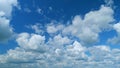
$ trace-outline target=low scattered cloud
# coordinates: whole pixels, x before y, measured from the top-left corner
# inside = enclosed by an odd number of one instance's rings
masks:
[[[19,46],[14,49],[12,49],[8,50],[6,54],[1,54],[0,57],[0,67],[3,68],[119,68],[120,66],[119,62],[120,60],[120,49],[111,48],[109,45],[96,45],[94,44],[100,41],[99,37],[99,33],[100,33],[109,29],[113,28],[117,32],[118,36],[115,37],[115,39],[109,39],[110,42],[116,43],[115,41],[117,40],[118,43],[118,41],[120,33],[120,28],[119,30],[120,25],[119,23],[112,25],[114,24],[110,24],[115,21],[114,16],[114,11],[110,6],[106,6],[102,5],[98,10],[91,11],[85,14],[83,19],[80,15],[77,15],[73,18],[71,23],[66,25],[62,24],[52,24],[54,23],[47,24],[43,27],[42,25],[38,24],[37,24],[30,26],[35,32],[31,33],[25,32],[17,34],[16,41]],[[10,37],[13,32],[12,28],[10,25],[10,19],[6,18],[6,13],[8,17],[11,12],[3,11],[0,10],[0,40],[7,39]],[[10,0],[10,1],[11,11],[12,9],[12,5],[16,5],[17,0]],[[2,1],[0,0],[0,2],[5,2],[3,1]],[[8,0],[6,3],[9,2]],[[44,30],[41,29],[45,28],[44,29]]]
[[[115,45],[120,45],[120,23],[117,23],[113,25],[113,29],[116,31],[117,35],[118,36],[114,36],[113,38],[108,39],[108,43],[111,43]]]
[[[63,34],[71,34],[71,35],[79,38],[84,45],[89,45],[99,41],[99,33],[106,30],[110,29],[112,25],[109,23],[114,22],[114,16],[113,18],[114,10],[113,12],[112,8],[108,7],[102,5],[99,10],[95,11],[92,11],[88,12],[85,16],[83,20],[80,16],[75,16],[73,20],[72,19],[72,24],[68,26],[65,28],[64,27]]]
[[[63,49],[64,48],[58,48],[54,49],[54,48],[48,45],[44,45],[48,48],[47,50],[43,52],[35,50],[30,50],[22,48],[23,47],[29,47],[29,43],[23,46],[17,47],[17,48],[13,50],[9,50],[7,54],[3,55],[0,55],[0,61],[1,67],[6,67],[8,68],[8,66],[11,67],[16,68],[14,67],[30,68],[28,67],[32,68],[36,67],[37,68],[44,68],[42,67],[47,68],[80,68],[78,67],[85,68],[102,68],[100,67],[107,68],[115,68],[113,67],[119,68],[119,54],[120,50],[118,49],[110,49],[110,47],[105,45],[92,46],[92,47],[87,48],[81,45],[80,42],[76,41],[74,41],[73,44],[69,45]],[[35,45],[31,45],[30,47],[34,47],[32,48],[29,49],[34,49]],[[40,46],[44,47],[45,46],[40,44],[37,46],[41,47]],[[39,49],[41,48],[37,48],[40,50],[44,49],[45,48]],[[88,51],[90,54],[89,56],[87,53]],[[35,41],[39,41],[37,38]],[[57,44],[56,45],[57,47]]]
[[[61,32],[64,28],[65,26],[61,24],[58,24],[56,25],[52,23],[50,25],[49,23],[46,27],[46,31],[50,34],[53,34]]]
[[[34,25],[31,25],[31,28],[36,32],[34,33],[43,34],[44,33],[43,26],[38,23]]]

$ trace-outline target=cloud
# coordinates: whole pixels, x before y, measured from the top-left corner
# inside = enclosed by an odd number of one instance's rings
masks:
[[[100,45],[102,46],[96,46],[89,48],[89,50],[91,54],[92,55],[90,60],[101,61],[103,61],[110,56],[109,52],[111,51],[109,47],[108,46],[104,46]],[[99,54],[98,55],[98,53],[99,53]]]
[[[39,24],[38,23],[36,24],[31,26],[31,28],[36,32],[34,33],[42,34],[45,32],[41,29],[44,28]]]
[[[110,43],[120,45],[120,30],[119,26],[120,28],[120,23],[117,23],[113,25],[113,29],[117,32],[117,36],[115,36],[112,38],[108,39],[108,43]]]
[[[76,15],[72,20],[71,24],[64,25],[62,24],[46,24],[43,30],[41,28],[41,25],[37,24],[31,26],[32,29],[35,30],[35,33],[31,33],[23,32],[17,35],[16,41],[19,46],[14,49],[12,49],[8,50],[6,54],[1,54],[0,57],[0,68],[119,68],[120,66],[119,62],[120,60],[120,49],[113,49],[107,45],[95,45],[96,42],[100,41],[99,38],[99,33],[106,31],[109,29],[114,28],[118,34],[118,36],[120,31],[119,28],[120,24],[118,23],[113,26],[112,25],[111,23],[115,21],[113,16],[114,12],[114,10],[110,7],[102,5],[99,10],[97,10],[91,11],[85,14],[84,18],[81,18],[80,15]],[[5,17],[6,13],[5,11],[1,11],[0,14],[2,20],[0,20],[0,21],[7,22],[3,24],[0,23],[2,27],[0,27],[1,30],[4,30],[0,35],[5,31],[9,31],[8,32],[8,33],[13,33],[12,28],[9,23],[10,20]],[[42,35],[41,33],[41,29],[43,31],[43,33]],[[13,3],[14,0],[10,0],[13,1],[10,3]],[[8,29],[5,30],[5,27],[6,28]],[[47,35],[44,34],[46,32]],[[5,35],[7,32],[6,33],[2,35]]]
[[[13,6],[17,6],[18,3],[17,0],[8,0],[10,1],[6,0],[0,0],[0,11],[4,12],[5,14],[5,16],[9,17],[7,16],[11,16],[12,8]]]
[[[37,51],[42,52],[46,51],[46,49],[44,45],[45,40],[45,36],[43,36],[35,34],[22,33],[20,34],[19,34],[18,38],[16,40],[20,46],[22,48],[28,50],[33,50]]]
[[[47,32],[50,34],[58,33],[60,31],[64,29],[64,25],[60,24],[57,24],[57,25],[50,23],[52,24],[48,24],[46,27]]]
[[[10,21],[11,20],[4,18],[6,17],[0,17],[0,41],[3,41],[9,38],[10,36],[11,38],[12,32],[13,34],[12,28],[9,23]]]
[[[25,49],[21,47],[21,45],[15,49],[14,50],[10,50],[4,55],[0,55],[0,65],[1,65],[0,67],[5,67],[7,68],[12,67],[14,68],[19,66],[21,68],[21,67],[24,68],[35,68],[33,67],[40,68],[44,68],[42,67],[49,68],[80,68],[78,67],[85,68],[102,68],[100,67],[107,68],[115,68],[113,67],[119,68],[119,55],[120,49],[110,49],[110,47],[105,45],[100,45],[94,46],[87,48],[81,45],[80,42],[76,41],[73,41],[75,42],[70,45],[69,45],[63,49],[62,48],[58,48],[54,49],[50,46],[50,48],[48,45],[44,45],[48,47],[48,49],[43,53],[42,53],[36,50],[37,51],[29,50]],[[89,52],[90,54],[89,56],[86,52]],[[41,46],[40,44],[37,46]],[[34,48],[34,44],[32,47]],[[27,46],[29,45],[24,45]]]
[[[119,26],[120,28],[120,23],[116,23],[118,24],[114,24],[113,28],[118,32],[118,35],[120,33],[120,29]]]
[[[13,29],[10,25],[10,19],[9,18],[11,17],[12,13],[13,6],[17,6],[17,0],[8,0],[10,1],[6,0],[0,0],[0,41],[2,41],[6,40],[11,37],[12,33],[13,33]]]
[[[67,36],[75,37],[79,39],[81,43],[82,44],[86,46],[94,44],[100,41],[99,38],[99,33],[101,33],[103,31],[107,31],[107,30],[112,28],[112,24],[111,23],[115,21],[114,18],[113,13],[114,15],[114,10],[110,7],[109,7],[102,5],[99,10],[97,10],[91,11],[85,14],[84,18],[80,18],[82,17],[80,15],[76,15],[72,20],[71,24],[66,25],[66,26],[61,24],[55,25],[56,24],[51,24],[47,25],[46,29],[47,33],[51,35],[51,34],[55,35],[53,34],[61,34]]]
[[[67,37],[61,36],[60,34],[58,35],[57,35],[52,38],[50,38],[48,42],[47,43],[47,44],[52,46],[53,47],[58,48],[62,48],[66,45],[70,44],[72,41],[72,40]],[[57,44],[57,45],[56,46],[56,44]]]
[[[112,8],[108,7],[102,5],[99,10],[93,11],[88,12],[90,13],[85,14],[85,16],[83,20],[79,15],[78,17],[78,15],[74,17],[73,21],[72,19],[72,24],[64,28],[63,33],[64,34],[71,34],[71,35],[79,38],[84,45],[92,44],[99,41],[98,36],[99,38],[99,33],[106,30],[111,28],[112,25],[109,23],[114,22],[114,18],[113,16],[114,12]]]

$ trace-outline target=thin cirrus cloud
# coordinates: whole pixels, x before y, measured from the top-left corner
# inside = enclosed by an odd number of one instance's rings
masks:
[[[119,62],[120,60],[120,53],[119,55],[120,49],[112,48],[110,46],[106,45],[92,45],[95,43],[99,42],[99,33],[100,33],[109,29],[113,28],[114,31],[115,29],[118,35],[117,40],[119,37],[120,28],[119,30],[120,23],[114,24],[110,24],[115,21],[114,16],[114,9],[111,7],[103,5],[101,5],[101,7],[97,10],[91,11],[85,14],[83,19],[78,15],[77,15],[72,19],[72,23],[67,25],[61,24],[47,24],[45,25],[43,33],[41,34],[42,29],[40,27],[42,26],[37,24],[30,27],[35,31],[34,33],[24,32],[18,34],[16,38],[16,41],[19,46],[14,49],[12,49],[8,50],[6,54],[1,54],[0,57],[0,67],[3,68],[119,68],[120,66]],[[13,31],[12,32],[12,27],[10,27],[10,19],[8,19],[5,17],[13,14],[11,14],[12,6],[13,6],[17,4],[17,0],[4,1],[0,0],[0,3],[4,2],[9,4],[6,6],[9,6],[10,12],[8,12],[3,9],[0,10],[0,22],[1,20],[0,30],[2,30],[2,32],[0,34],[0,39],[2,39],[1,37],[7,38],[9,37],[4,34],[6,33],[10,35]],[[49,37],[46,37],[45,33],[47,33]],[[115,41],[114,38],[109,41]],[[111,4],[112,0],[111,2],[108,2]],[[2,34],[4,35],[6,36],[2,36]]]

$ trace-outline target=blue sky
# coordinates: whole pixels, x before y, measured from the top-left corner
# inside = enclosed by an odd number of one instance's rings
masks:
[[[120,68],[120,53],[119,55],[120,49],[120,15],[119,10],[120,12],[120,7],[119,0],[91,0],[93,1],[87,0],[8,0],[10,1],[4,0],[0,0],[0,68],[17,68],[15,67],[24,68],[102,68]]]

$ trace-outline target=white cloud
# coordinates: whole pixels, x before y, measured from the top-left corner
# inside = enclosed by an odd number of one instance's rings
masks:
[[[5,13],[5,16],[8,16],[6,17],[11,16],[12,8],[13,6],[17,6],[18,3],[17,0],[8,0],[10,1],[6,0],[0,0],[0,13],[1,11]]]
[[[13,32],[12,27],[10,25],[10,19],[9,18],[11,17],[12,13],[13,6],[17,6],[17,0],[8,0],[10,1],[6,0],[0,0],[0,41],[8,40],[8,38],[10,38]]]
[[[20,47],[17,47],[17,48],[13,50],[9,50],[8,53],[4,55],[0,55],[0,67],[5,67],[9,68],[7,66],[15,68],[17,67],[30,68],[35,68],[33,67],[40,68],[44,68],[42,67],[49,68],[80,68],[78,67],[85,68],[102,68],[100,67],[107,68],[115,68],[113,67],[119,68],[119,59],[120,53],[119,55],[120,49],[109,49],[111,48],[105,45],[100,45],[87,48],[81,45],[80,42],[76,41],[75,42],[64,49],[58,48],[54,50],[54,49],[51,48],[53,47],[49,47],[46,52],[42,53],[37,51],[27,50]],[[87,54],[86,51],[90,52],[90,55]]]
[[[57,48],[61,48],[65,46],[66,45],[70,44],[70,43],[73,41],[68,38],[69,37],[64,36],[66,37],[63,36],[63,38],[60,34],[58,35],[57,35],[52,38],[50,38],[48,42],[47,43],[47,44],[52,46],[53,47]]]
[[[55,26],[48,26],[47,28],[47,32],[50,33],[56,33],[57,32],[57,28],[56,30]]]
[[[45,32],[42,30],[42,25],[41,25],[37,23],[37,24],[31,26],[32,29],[35,30],[35,33],[42,34]]]
[[[115,37],[108,39],[108,43],[110,43],[116,45],[120,45],[120,37],[115,36]]]
[[[64,27],[64,25],[60,24],[58,25],[50,24],[48,25],[47,25],[46,29],[49,34],[57,33],[57,32],[62,30]]]
[[[90,60],[101,61],[107,60],[105,59],[108,58],[110,54],[109,54],[111,50],[110,49],[108,46],[96,46],[89,48],[90,52],[92,56],[91,56]]]
[[[114,13],[113,9],[109,7],[103,6],[101,6],[99,10],[93,11],[91,11],[86,14],[85,15],[83,19],[78,15],[75,16],[71,24],[65,26],[65,25],[60,24],[56,25],[57,24],[49,24],[45,26],[45,30],[49,35],[53,34],[53,35],[48,37],[48,34],[47,36],[41,35],[41,30],[37,24],[32,26],[32,29],[36,30],[34,31],[36,32],[31,34],[29,33],[22,33],[18,34],[16,41],[18,43],[19,47],[17,47],[14,49],[10,49],[6,54],[0,55],[0,67],[3,68],[119,68],[120,66],[119,62],[120,60],[120,49],[111,49],[109,46],[105,45],[97,45],[91,46],[91,43],[95,43],[95,42],[99,41],[99,33],[106,30],[110,28],[112,28],[110,23],[114,21],[113,15]],[[12,34],[12,28],[11,28],[9,23],[9,19],[8,19],[3,16],[7,14],[6,13],[5,11],[0,11],[1,20],[0,21],[5,22],[7,22],[3,24],[2,22],[0,29],[3,30],[8,31],[8,33]],[[120,31],[119,28],[120,24],[116,24],[115,23],[114,28],[118,33],[118,35]],[[5,32],[1,32],[1,34],[3,33]],[[15,0],[10,0],[13,1]],[[4,29],[7,28],[6,30]],[[9,27],[9,31],[8,29]]]
[[[27,50],[36,50],[42,52],[46,51],[46,48],[44,44],[45,40],[45,37],[40,35],[34,34],[23,33],[19,34],[19,35],[16,41],[17,41],[20,46],[21,47]]]
[[[118,33],[119,35],[120,31],[120,23],[118,23],[113,26],[113,27]]]
[[[115,36],[112,38],[108,39],[108,43],[110,43],[120,45],[120,23],[117,23],[113,25],[113,29],[117,32],[117,36]]]
[[[71,34],[71,35],[79,38],[84,45],[86,45],[97,42],[98,40],[99,42],[98,36],[99,38],[99,33],[106,30],[111,28],[113,26],[109,23],[114,22],[114,18],[113,16],[114,12],[112,8],[108,7],[102,5],[100,9],[95,11],[91,11],[85,15],[85,16],[83,20],[80,16],[75,16],[73,20],[72,19],[72,24],[64,28],[63,33],[64,34]]]
[[[111,48],[105,45],[99,45],[91,47],[86,48],[85,46],[81,45],[81,43],[77,41],[72,42],[74,43],[67,42],[65,41],[70,40],[66,37],[63,37],[60,35],[55,36],[51,42],[51,43],[55,43],[54,46],[50,46],[50,44],[46,43],[45,42],[45,37],[37,34],[35,34],[21,33],[17,39],[17,41],[20,47],[15,48],[14,50],[10,50],[4,55],[0,55],[0,67],[4,67],[8,68],[8,66],[14,68],[18,67],[27,68],[44,68],[42,67],[49,68],[80,68],[78,67],[85,68],[102,68],[100,67],[107,68],[115,68],[113,67],[119,68],[119,49],[109,49]],[[67,43],[71,43],[70,44],[63,48],[59,47],[59,44],[63,45]],[[46,46],[47,49],[43,52],[42,52]],[[90,55],[86,53],[87,52],[91,53],[90,54]],[[56,46],[58,46],[57,48],[53,48]],[[43,49],[42,51],[40,50]]]
[[[68,54],[68,57],[72,57],[73,60],[73,56],[76,60],[83,60],[87,59],[87,55],[85,54],[86,48],[82,46],[79,42],[75,41],[73,44],[73,45],[68,46],[67,49],[67,53],[65,54]]]

